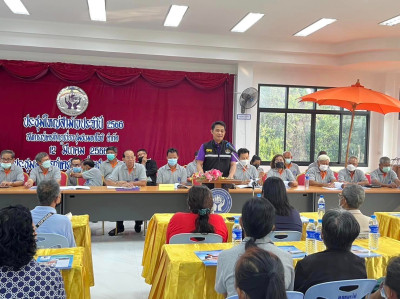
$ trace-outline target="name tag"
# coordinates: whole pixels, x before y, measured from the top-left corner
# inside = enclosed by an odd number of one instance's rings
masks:
[[[174,191],[175,189],[175,184],[159,184],[159,190],[164,191]]]

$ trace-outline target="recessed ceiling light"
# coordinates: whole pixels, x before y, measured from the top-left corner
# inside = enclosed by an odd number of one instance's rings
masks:
[[[293,35],[296,36],[303,36],[301,37],[307,36],[334,22],[338,21],[335,19],[334,19],[323,18],[321,19],[307,27],[295,34]]]
[[[106,21],[106,15],[105,0],[88,0],[89,11],[90,17],[92,21]]]
[[[231,29],[231,32],[244,32],[246,31],[262,18],[264,15],[265,14],[257,13],[248,13],[242,20]]]
[[[390,19],[382,22],[380,23],[379,24],[379,25],[392,26],[396,25],[400,23],[400,16],[396,16],[396,17]]]
[[[22,0],[4,0],[4,1],[6,4],[14,14],[18,14],[29,15],[29,13],[22,2],[20,1]]]
[[[178,27],[180,23],[188,8],[188,6],[172,5],[171,6],[169,12],[164,22],[164,26],[173,27]]]

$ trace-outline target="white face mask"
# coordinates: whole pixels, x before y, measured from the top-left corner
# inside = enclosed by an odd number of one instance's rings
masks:
[[[328,169],[329,165],[320,165],[319,168],[321,171],[326,171]]]
[[[240,163],[244,166],[250,165],[249,164],[249,160],[240,160]]]
[[[351,173],[352,172],[356,170],[356,166],[355,166],[351,164],[350,163],[347,167],[347,171],[348,169]]]

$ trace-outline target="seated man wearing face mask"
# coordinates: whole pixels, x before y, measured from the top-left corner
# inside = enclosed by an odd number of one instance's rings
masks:
[[[181,166],[177,163],[179,156],[177,149],[173,148],[167,149],[167,159],[168,163],[160,168],[158,171],[157,180],[157,184],[173,184],[177,183],[182,184],[186,184],[187,180],[187,173],[185,168]]]
[[[102,186],[103,184],[103,178],[101,173],[99,169],[95,168],[95,165],[93,160],[89,159],[85,159],[82,164],[82,166],[81,171],[78,171],[71,173],[71,176],[77,179],[78,178],[83,178],[85,181],[84,185],[87,186]],[[73,170],[77,170],[79,169],[75,169]]]
[[[249,164],[249,150],[245,148],[240,148],[238,151],[239,161],[236,167],[236,170],[234,175],[234,179],[244,181],[252,179],[255,180],[259,178],[259,174],[255,166]]]
[[[358,158],[354,156],[350,156],[348,160],[347,167],[339,171],[338,176],[338,180],[339,182],[356,184],[361,185],[365,185],[369,184],[369,183],[363,171],[359,169],[357,169],[358,163]]]
[[[82,172],[82,162],[81,158],[77,157],[73,157],[70,161],[70,169],[66,171],[66,173],[68,176],[67,186],[77,186],[78,184],[78,182],[77,177],[72,176],[71,174],[73,173],[77,173]]]
[[[101,173],[105,180],[109,179],[110,176],[114,169],[118,166],[124,164],[123,162],[117,159],[117,155],[118,151],[116,147],[112,146],[106,148],[106,156],[107,160],[100,164],[99,171],[100,169]]]
[[[61,235],[67,238],[70,247],[74,247],[76,246],[71,222],[67,216],[58,214],[55,208],[61,203],[61,196],[59,184],[55,180],[52,179],[46,180],[40,182],[37,187],[37,196],[39,200],[40,206],[37,206],[31,211],[33,224],[36,226],[36,233],[53,233]]]
[[[400,180],[398,179],[397,175],[391,168],[390,162],[390,158],[386,157],[381,157],[379,161],[379,168],[371,172],[371,184],[375,185],[379,185],[383,187],[393,188],[397,188],[400,184]]]
[[[56,166],[52,166],[50,158],[48,154],[44,152],[41,152],[36,155],[35,159],[38,165],[30,172],[30,176],[26,183],[25,182],[25,187],[28,188],[32,187],[36,182],[36,186],[37,185],[44,180],[54,179],[58,183],[60,183],[61,177],[61,173],[60,169]]]
[[[11,150],[3,150],[1,153],[1,157],[0,178],[0,187],[13,187],[22,186],[24,183],[24,177],[22,168],[14,164],[15,158],[15,153]]]
[[[271,164],[270,162],[271,168],[267,173],[267,177],[277,177],[281,178],[284,182],[288,182],[289,187],[295,187],[299,186],[293,174],[290,170],[286,169],[285,168],[284,159],[283,155],[279,154],[276,154],[271,160]]]
[[[290,151],[287,151],[283,153],[283,155],[285,162],[285,168],[291,171],[293,175],[295,178],[300,174],[301,174],[300,170],[298,165],[292,162],[293,157]]]
[[[317,160],[317,166],[319,167],[314,167],[308,170],[310,181],[310,186],[329,187],[333,188],[335,186],[334,182],[336,182],[336,179],[333,172],[329,167],[330,158],[326,155],[320,155]]]

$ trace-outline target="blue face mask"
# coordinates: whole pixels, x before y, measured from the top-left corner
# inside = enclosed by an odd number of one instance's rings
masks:
[[[177,163],[178,159],[168,159],[168,164],[171,166],[175,166]]]
[[[107,154],[107,158],[110,162],[111,161],[115,159],[115,154]]]
[[[1,163],[1,167],[4,169],[9,169],[11,167],[11,163]]]
[[[51,162],[52,161],[48,160],[44,162],[43,161],[42,166],[43,168],[47,169],[51,166]]]
[[[82,168],[80,167],[73,167],[73,171],[74,173],[78,173],[82,172]]]

